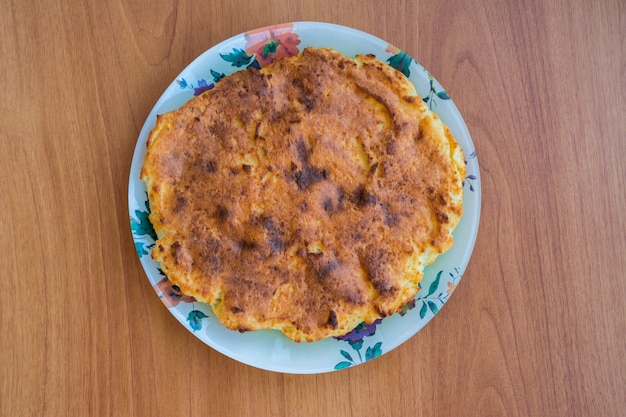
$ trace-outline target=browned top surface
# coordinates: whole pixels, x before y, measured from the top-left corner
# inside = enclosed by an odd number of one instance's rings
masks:
[[[182,109],[160,116],[150,139],[143,174],[148,181],[153,223],[161,238],[153,252],[172,281],[184,292],[211,304],[218,317],[230,328],[245,330],[273,327],[300,341],[344,334],[363,320],[370,321],[395,312],[416,294],[423,267],[452,244],[451,231],[460,216],[464,166],[461,150],[435,115],[429,111],[403,75],[371,57],[359,57],[359,64],[332,51],[306,49],[301,56],[281,61],[260,71],[241,71],[220,81],[214,89],[190,101]]]

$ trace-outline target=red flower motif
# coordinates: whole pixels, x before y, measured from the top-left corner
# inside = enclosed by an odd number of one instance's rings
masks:
[[[161,299],[165,305],[169,308],[177,306],[181,302],[192,303],[196,301],[194,297],[188,296],[182,294],[179,287],[171,284],[171,282],[166,278],[164,278],[156,284],[155,287],[162,295]]]
[[[297,34],[293,32],[293,23],[288,23],[268,27],[245,33],[246,44],[245,49],[249,55],[256,54],[256,59],[260,66],[263,67],[280,58],[294,56],[299,53],[298,46],[301,42]]]
[[[394,55],[396,55],[402,52],[403,51],[399,48],[391,44],[388,44],[387,49],[386,47],[385,51]]]

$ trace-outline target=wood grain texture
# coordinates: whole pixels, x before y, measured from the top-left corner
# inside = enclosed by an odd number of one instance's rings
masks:
[[[620,0],[430,2],[217,0],[212,2],[0,1],[0,82],[5,93],[0,105],[0,257],[5,283],[0,295],[0,416],[108,415],[378,416],[526,416],[531,415],[618,416],[626,410],[626,186],[626,3]],[[208,348],[176,322],[153,293],[135,254],[127,212],[127,186],[131,159],[138,133],[153,104],[176,75],[200,53],[225,38],[256,27],[294,20],[328,21],[370,32],[409,52],[443,84],[463,114],[476,146],[482,174],[483,198],[481,224],[473,258],[452,299],[431,323],[401,347],[365,365],[324,375],[284,375],[258,370],[234,361]]]

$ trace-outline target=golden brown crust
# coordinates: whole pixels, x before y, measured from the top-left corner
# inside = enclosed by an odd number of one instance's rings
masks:
[[[369,322],[397,311],[416,295],[424,267],[452,245],[451,232],[460,218],[464,163],[461,149],[437,116],[429,111],[404,75],[368,55],[351,60],[332,50],[307,48],[300,56],[281,60],[261,70],[239,71],[221,80],[215,88],[189,101],[181,109],[159,116],[150,138],[141,177],[146,181],[151,208],[150,218],[159,237],[152,254],[172,282],[184,293],[210,304],[217,318],[230,328],[242,331],[274,327],[295,341],[310,341],[345,334],[363,321]]]

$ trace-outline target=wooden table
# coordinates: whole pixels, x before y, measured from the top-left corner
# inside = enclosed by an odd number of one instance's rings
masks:
[[[0,416],[110,415],[115,416],[471,416],[617,416],[626,414],[626,42],[626,2],[619,0],[577,1],[356,1],[287,1],[219,0],[209,2],[41,1],[2,1],[0,7],[0,80],[5,96],[0,102],[0,245],[4,284],[0,296]],[[265,25],[300,20],[333,22],[366,31],[408,51],[444,85],[465,118],[480,160],[483,192],[482,216],[474,254],[455,294],[435,319],[405,344],[375,360],[350,369],[318,375],[278,374],[243,365],[209,348],[182,327],[162,305],[147,280],[134,250],[127,208],[128,174],[137,136],[156,99],[186,65],[212,45],[235,34]]]

